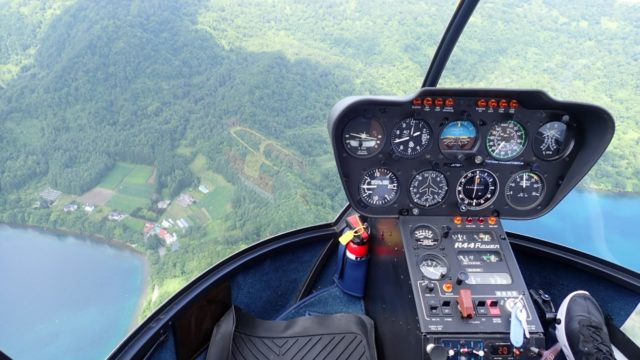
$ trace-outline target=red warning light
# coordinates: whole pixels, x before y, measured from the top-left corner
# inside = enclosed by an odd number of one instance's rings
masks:
[[[413,105],[416,106],[420,106],[422,102],[421,98],[416,98],[414,99],[413,100]]]
[[[447,98],[445,102],[446,107],[452,107],[454,106],[454,102],[453,98]]]
[[[423,104],[428,107],[432,106],[433,103],[433,99],[429,97],[425,98],[424,97]]]
[[[436,107],[442,107],[442,106],[444,102],[442,98],[437,98],[436,97],[435,102]]]
[[[499,106],[502,110],[503,109],[507,108],[508,104],[507,100],[502,99],[501,101],[500,99]]]
[[[497,100],[493,99],[491,99],[490,101],[489,99],[488,105],[490,108],[494,108],[498,106],[498,104]]]
[[[473,222],[473,218],[471,217],[467,217],[466,219],[466,223],[468,224],[472,224]]]
[[[487,101],[484,99],[479,99],[477,102],[477,107],[479,108],[483,108],[487,106]]]
[[[453,222],[458,225],[462,223],[462,217],[460,216],[456,216],[453,218]]]
[[[519,106],[519,104],[517,100],[511,100],[509,104],[510,108],[513,109],[517,109]]]
[[[483,224],[485,220],[483,219],[485,218],[480,217],[477,219],[477,223],[481,225]]]

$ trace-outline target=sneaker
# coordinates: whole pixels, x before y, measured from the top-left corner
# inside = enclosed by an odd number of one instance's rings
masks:
[[[556,334],[559,342],[562,346],[563,352],[568,360],[615,360],[608,332],[605,325],[604,315],[594,298],[587,291],[577,291],[572,293],[564,299],[559,309],[557,317]]]

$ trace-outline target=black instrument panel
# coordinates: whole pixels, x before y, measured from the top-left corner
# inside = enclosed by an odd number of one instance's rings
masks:
[[[438,216],[464,213],[470,216],[500,216],[504,218],[534,218],[549,211],[582,179],[604,151],[614,133],[613,117],[603,109],[592,105],[555,101],[539,90],[424,89],[410,97],[352,97],[344,99],[334,106],[329,119],[329,129],[340,176],[350,203],[360,213],[370,216]]]

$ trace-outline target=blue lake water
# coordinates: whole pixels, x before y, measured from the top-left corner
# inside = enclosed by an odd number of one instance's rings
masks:
[[[636,222],[640,220],[640,197],[635,196],[607,195],[600,193],[577,191],[573,191],[551,212],[538,219],[526,221],[505,221],[504,226],[506,230],[532,236],[570,247],[608,260],[636,271],[640,272],[640,261],[638,257],[640,250],[640,238],[637,234],[638,226]]]
[[[136,316],[136,310],[144,290],[145,262],[139,255],[101,243],[75,237],[55,235],[33,230],[0,226],[0,349],[15,359],[104,359],[130,330]]]

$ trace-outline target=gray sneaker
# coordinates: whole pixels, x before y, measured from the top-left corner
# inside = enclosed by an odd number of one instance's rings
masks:
[[[556,335],[565,355],[568,360],[615,360],[609,336],[602,311],[593,297],[587,291],[577,291],[572,293],[565,298],[560,306],[557,317],[558,321],[556,327]]]

